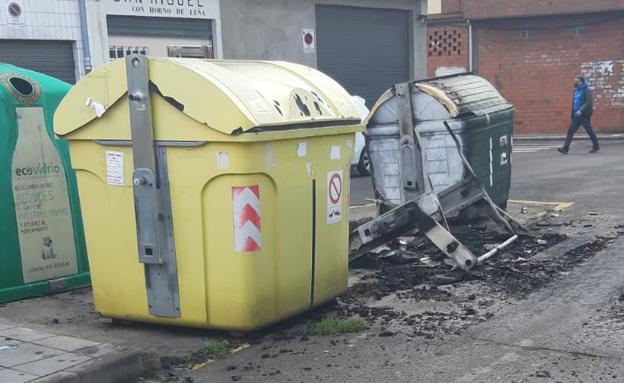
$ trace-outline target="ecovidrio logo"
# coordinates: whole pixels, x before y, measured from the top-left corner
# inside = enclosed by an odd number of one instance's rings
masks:
[[[21,167],[15,168],[15,175],[20,177],[27,176],[37,176],[53,174],[57,174],[61,172],[61,167],[57,164],[44,163],[40,163],[35,166],[31,166]]]

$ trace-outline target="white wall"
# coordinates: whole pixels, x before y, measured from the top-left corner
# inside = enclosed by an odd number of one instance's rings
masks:
[[[23,10],[24,26],[12,26],[8,24],[7,4],[6,0],[0,0],[0,39],[22,39],[45,40],[65,40],[74,41],[74,59],[78,78],[84,75],[83,50],[80,27],[80,20],[78,4],[78,0],[20,0]]]
[[[215,20],[213,28],[213,41],[215,58],[222,58],[221,23],[219,4],[219,0],[189,0],[179,1],[183,6],[177,5],[179,0],[87,0],[87,13],[91,54],[94,68],[109,61],[109,41],[106,20],[106,15],[122,15],[156,17],[197,18]]]

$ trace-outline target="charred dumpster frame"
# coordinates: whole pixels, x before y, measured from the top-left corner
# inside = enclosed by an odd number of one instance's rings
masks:
[[[463,152],[475,173],[496,205],[504,207],[508,198],[511,178],[511,159],[514,109],[488,81],[468,73],[456,75],[445,76],[397,85],[380,97],[372,109],[366,121],[367,128],[366,137],[373,170],[373,186],[380,203],[380,213],[406,202],[414,196],[403,181],[412,177],[404,159],[404,135],[401,131],[401,125],[407,123],[407,115],[411,113],[412,117],[411,125],[419,131],[418,136],[425,155],[421,168],[426,166],[431,182],[421,190],[432,190],[439,194],[468,177],[467,171],[462,168],[462,161],[444,122],[449,124],[460,141]],[[409,87],[412,104],[405,110],[403,97],[398,97],[403,90],[399,88]],[[385,155],[396,156],[397,145],[392,140],[399,141],[401,160],[378,157]],[[475,209],[470,209],[463,216],[474,217]],[[447,174],[439,170],[446,165]],[[396,176],[401,177],[401,182],[397,182]],[[379,167],[380,162],[384,164],[384,169]],[[395,163],[399,164],[398,168],[393,168]]]
[[[511,176],[511,159],[513,124],[513,107],[485,80],[471,74],[461,74],[399,84],[385,93],[377,102],[366,120],[367,128],[367,143],[372,164],[372,179],[380,215],[351,233],[350,240],[350,258],[354,259],[392,239],[410,232],[420,231],[427,237],[462,269],[466,271],[495,254],[518,238],[515,230],[501,214],[501,207],[505,207],[508,198]],[[493,250],[477,258],[448,232],[447,217],[471,219],[483,214],[504,226],[512,236]],[[440,162],[447,167],[434,182],[432,178]],[[429,142],[423,138],[422,125],[432,132]],[[428,156],[436,157],[428,162]]]

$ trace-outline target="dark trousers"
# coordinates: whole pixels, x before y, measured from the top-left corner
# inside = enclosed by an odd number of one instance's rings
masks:
[[[591,116],[579,116],[581,117],[574,116],[569,127],[563,148],[566,151],[568,151],[574,135],[580,126],[582,125],[586,131],[590,138],[593,144],[593,149],[598,149],[599,145],[598,140],[591,126]]]

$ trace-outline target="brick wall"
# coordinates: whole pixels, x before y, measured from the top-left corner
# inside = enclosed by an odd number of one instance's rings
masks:
[[[462,72],[467,70],[469,57],[468,28],[463,24],[450,24],[446,25],[437,25],[429,26],[427,34],[428,44],[428,76],[431,77],[447,74],[454,72]]]
[[[558,16],[524,19],[512,19],[476,23],[473,31],[477,39],[477,72],[492,82],[516,108],[516,134],[563,133],[568,126],[570,118],[571,96],[574,76],[579,73],[585,74],[594,90],[594,126],[600,132],[624,132],[624,18],[611,15]]]
[[[442,0],[441,6],[441,10],[443,14],[456,13],[461,13],[462,9],[462,0]]]
[[[485,18],[497,18],[527,16],[590,13],[595,12],[616,11],[624,9],[624,5],[622,0],[551,0],[547,1],[543,0],[460,0],[460,6],[466,18],[473,20]],[[449,1],[454,8],[458,0],[441,0],[444,2]]]

